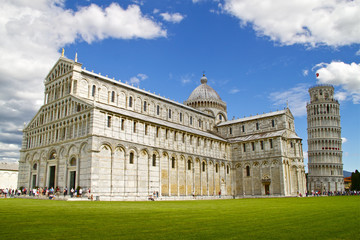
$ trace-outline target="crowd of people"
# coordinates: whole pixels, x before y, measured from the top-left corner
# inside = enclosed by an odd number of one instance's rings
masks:
[[[309,192],[306,192],[306,196],[343,196],[356,195],[360,195],[360,191],[322,191],[324,192],[318,191],[313,191]]]
[[[89,188],[87,191],[84,191],[84,189],[80,187],[76,188],[77,189],[71,188],[69,191],[67,187],[61,190],[59,187],[54,188],[54,187],[49,188],[45,187],[46,188],[37,187],[39,188],[27,189],[25,186],[24,188],[14,189],[10,189],[6,188],[4,189],[0,189],[0,196],[6,198],[11,197],[22,196],[26,196],[42,198],[46,198],[53,199],[62,197],[63,198],[71,198],[76,197],[81,198],[85,196],[89,198],[91,197],[91,192]],[[84,192],[86,192],[87,193],[85,195]]]
[[[86,197],[92,200],[92,197],[90,189],[84,190],[83,188],[79,187],[75,189],[71,188],[69,191],[67,187],[61,190],[59,187],[53,188],[54,187],[48,188],[47,187],[43,188],[39,187],[39,188],[28,189],[24,187],[25,188],[13,189],[4,188],[6,189],[0,189],[0,196],[5,198],[19,196],[29,196],[41,198],[47,198],[51,199],[60,198],[72,198],[76,197],[79,198]],[[343,196],[356,195],[360,195],[360,191],[339,191],[335,192],[331,191],[326,192],[326,191],[320,192],[322,191],[312,191],[310,192],[306,192],[306,197],[312,196],[316,197],[317,196]],[[149,200],[154,200],[159,197],[159,193],[154,191],[154,193],[149,196]],[[219,192],[219,198],[221,198],[221,192]],[[301,192],[298,196],[302,197]],[[193,196],[195,199],[195,195],[193,192]]]

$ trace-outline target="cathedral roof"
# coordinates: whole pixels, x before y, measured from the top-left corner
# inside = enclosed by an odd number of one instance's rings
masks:
[[[288,113],[292,115],[289,109],[287,108],[282,110],[268,113],[261,114],[248,117],[246,117],[238,119],[231,120],[218,124],[218,126],[224,126],[239,123],[248,121],[258,119],[275,116],[278,115],[284,114]]]
[[[219,95],[213,88],[208,85],[207,84],[207,79],[204,74],[202,78],[201,79],[201,85],[200,85],[196,88],[193,91],[189,97],[186,102],[190,102],[198,100],[213,100],[222,101]]]

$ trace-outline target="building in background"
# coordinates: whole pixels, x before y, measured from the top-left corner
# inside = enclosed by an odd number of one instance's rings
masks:
[[[0,189],[6,189],[6,188],[11,189],[15,189],[17,188],[18,174],[19,163],[4,162],[0,162]]]
[[[183,104],[152,93],[86,70],[81,64],[62,56],[46,77],[44,104],[24,130],[20,161],[19,186],[30,188],[37,186],[43,187],[78,188],[91,189],[91,193],[103,200],[146,199],[155,192],[162,198],[192,199],[192,195],[213,198],[220,194],[225,197],[265,196],[295,196],[306,191],[305,174],[301,139],[296,135],[293,117],[289,109],[228,121],[227,116],[227,106],[215,90],[208,85],[205,75],[201,78],[201,83]]]
[[[319,85],[309,89],[310,99],[310,103],[307,104],[308,148],[308,191],[315,191],[326,192],[330,191],[335,192],[344,190],[343,166],[342,159],[342,145],[340,119],[340,105],[338,101],[334,99],[334,87],[330,85]]]

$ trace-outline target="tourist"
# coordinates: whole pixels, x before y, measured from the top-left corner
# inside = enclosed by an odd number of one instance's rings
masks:
[[[71,198],[73,198],[74,190],[74,188],[71,188],[70,194]]]
[[[66,186],[63,191],[64,197],[66,197],[67,193],[68,189],[67,191],[67,186]]]

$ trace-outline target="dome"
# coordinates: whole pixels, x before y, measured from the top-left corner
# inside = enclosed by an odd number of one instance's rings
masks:
[[[207,84],[207,79],[204,74],[202,78],[201,79],[201,85],[200,85],[196,88],[193,91],[189,97],[186,102],[189,102],[199,100],[214,100],[221,101],[221,99],[217,92],[211,87],[208,85]]]
[[[201,84],[193,90],[188,99],[183,103],[188,106],[189,106],[206,113],[220,119],[224,118],[225,120],[227,117],[226,110],[227,108],[226,103],[222,101],[218,93],[211,87],[207,85],[207,79],[204,74],[201,79]],[[221,115],[221,117],[218,116]]]

